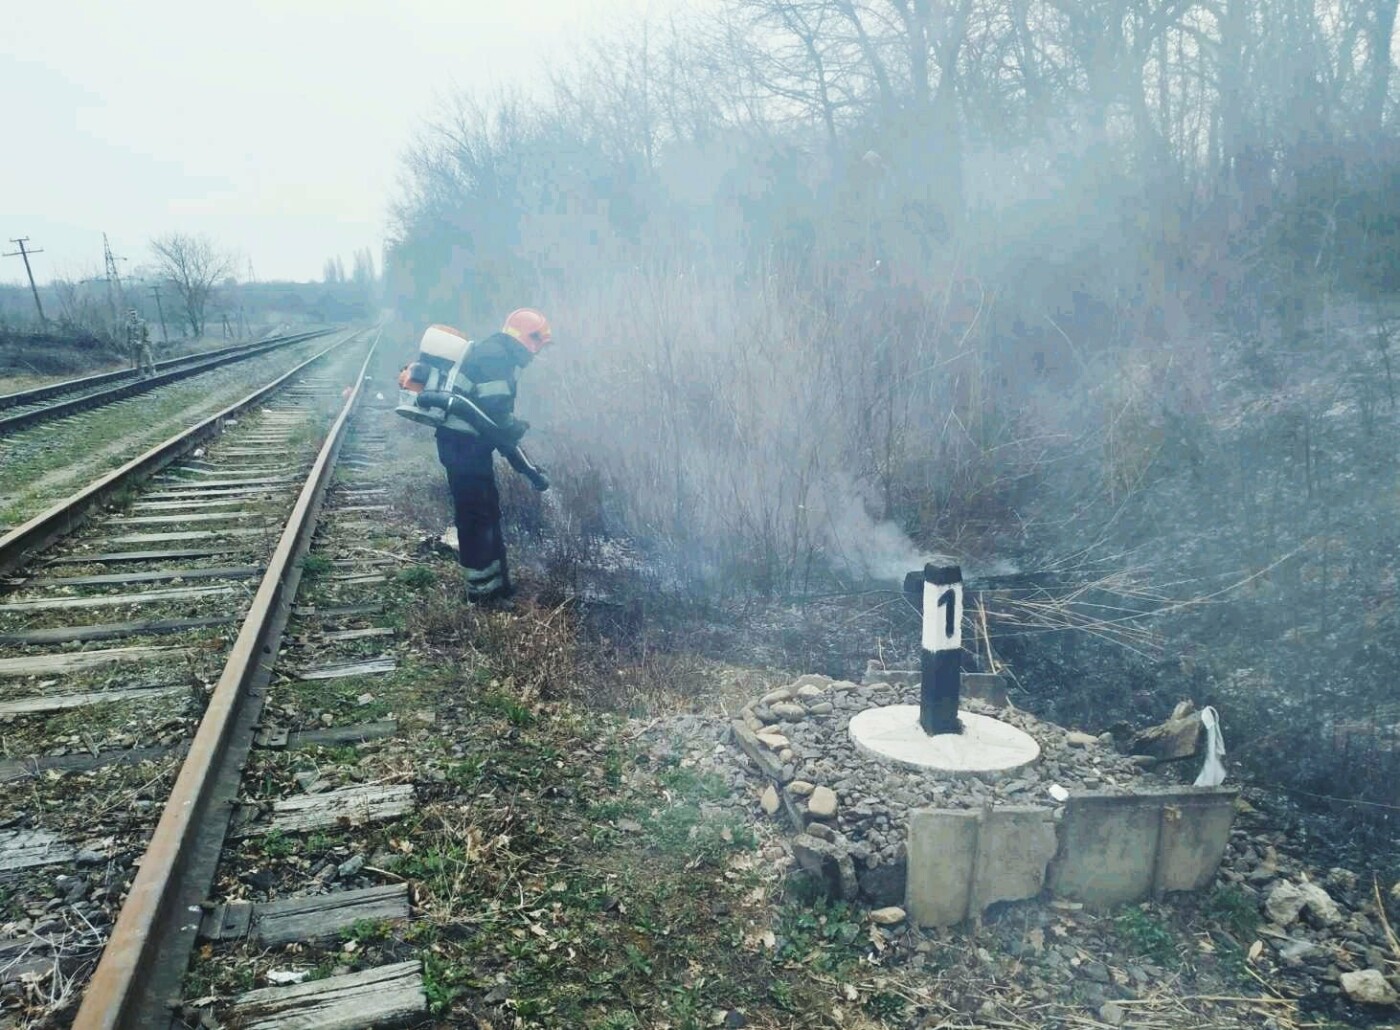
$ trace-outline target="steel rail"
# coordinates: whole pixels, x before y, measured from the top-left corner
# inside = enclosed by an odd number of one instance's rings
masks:
[[[224,420],[256,404],[309,366],[362,334],[363,330],[325,348],[287,372],[206,419],[160,443],[0,537],[0,575],[10,572],[31,554],[73,531],[79,526],[93,507],[126,485],[153,474],[218,432]]]
[[[375,335],[354,386],[313,465],[272,556],[188,752],[72,1025],[73,1030],[114,1030],[121,1027],[148,1028],[169,1025],[171,1005],[187,965],[200,920],[200,905],[212,880],[256,720],[300,576],[300,558],[306,553],[350,417],[364,391],[365,377],[380,337]]]
[[[249,359],[271,351],[325,335],[334,330],[319,330],[315,332],[281,338],[275,341],[239,349],[235,352],[222,352],[220,357],[119,385],[112,388],[6,417],[0,418],[0,437],[39,423],[101,406],[144,393],[157,387],[237,362]]]
[[[137,376],[138,370],[134,368],[123,368],[112,371],[56,382],[26,390],[0,395],[0,410],[40,402],[69,393]],[[202,360],[251,348],[290,339],[293,335],[305,338],[308,333],[276,336],[257,341],[247,341],[227,347],[192,353],[162,360],[154,363],[154,369],[166,370],[185,366]]]

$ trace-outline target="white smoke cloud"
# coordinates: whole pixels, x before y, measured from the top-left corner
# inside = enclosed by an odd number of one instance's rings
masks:
[[[901,527],[891,520],[879,520],[870,514],[871,502],[855,481],[845,476],[831,476],[823,489],[815,492],[813,519],[814,529],[833,565],[855,579],[899,583],[907,572],[921,569],[928,558],[927,552],[918,548]]]

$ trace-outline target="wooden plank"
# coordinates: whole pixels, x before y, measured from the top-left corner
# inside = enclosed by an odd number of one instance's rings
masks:
[[[161,635],[239,623],[239,616],[231,614],[219,616],[156,620],[136,620],[118,623],[54,627],[0,633],[0,645],[42,645],[109,640],[145,634]]]
[[[396,630],[389,627],[368,627],[364,628],[324,632],[316,635],[317,639],[323,641],[338,641],[396,636]]]
[[[199,932],[200,937],[207,940],[240,940],[247,936],[251,923],[254,905],[244,900],[217,904],[211,909],[206,911],[201,921]]]
[[[0,616],[15,613],[50,610],[81,609],[120,605],[133,605],[162,603],[171,601],[230,594],[241,591],[234,586],[205,586],[150,590],[142,592],[78,597],[53,597],[16,602],[0,605]]]
[[[208,469],[175,468],[166,470],[153,478],[153,482],[186,485],[207,485],[211,479],[232,478],[241,482],[251,479],[292,475],[295,470],[293,466],[258,466],[236,463],[231,463]]]
[[[290,471],[290,466],[264,466],[260,467],[246,466],[240,466],[230,469],[202,464],[198,466],[191,465],[178,467],[168,471],[158,478],[167,478],[173,473],[191,473],[203,476],[214,476],[227,474],[235,471],[240,475],[277,475],[284,474]]]
[[[266,486],[302,482],[301,476],[280,476],[249,479],[216,480],[181,483],[177,486],[173,483],[166,483],[161,486],[166,490],[175,489],[202,492],[225,488],[247,488],[253,486]]]
[[[258,747],[265,748],[278,749],[286,747],[289,735],[288,730],[284,727],[273,724],[267,724],[258,726],[253,743]]]
[[[297,606],[293,608],[293,614],[299,617],[332,618],[377,614],[383,610],[383,602],[375,602],[335,607],[318,608],[314,606]]]
[[[129,551],[106,553],[72,555],[53,559],[49,563],[54,565],[75,564],[109,564],[125,562],[156,561],[218,557],[237,552],[235,547],[227,546],[214,548],[154,550],[150,551]]]
[[[162,511],[199,510],[213,508],[237,508],[245,505],[245,498],[231,498],[226,500],[204,501],[176,501],[136,502],[131,505],[132,509]]]
[[[396,720],[383,721],[336,727],[325,727],[287,733],[283,730],[280,744],[264,746],[284,746],[292,748],[307,746],[335,746],[358,743],[393,736],[399,727]]]
[[[405,921],[411,916],[407,883],[399,883],[311,897],[285,899],[256,905],[252,914],[251,934],[262,946],[271,947],[299,941],[320,941],[336,937],[359,920]]]
[[[241,490],[225,489],[216,490],[164,491],[146,494],[145,499],[149,501],[179,501],[205,499],[238,499],[245,500],[276,496],[280,492],[272,489],[257,488]]]
[[[142,544],[194,540],[258,537],[276,533],[275,527],[266,528],[235,528],[223,530],[194,531],[165,533],[143,533],[122,535],[105,538],[104,543],[111,544]]]
[[[93,692],[38,695],[0,701],[0,715],[20,715],[43,714],[91,705],[121,701],[150,699],[181,692],[187,692],[189,687],[176,685],[170,686],[122,688]]]
[[[72,862],[76,854],[75,848],[65,843],[56,835],[47,831],[34,829],[0,830],[0,872],[12,872],[34,867]]]
[[[183,741],[173,745],[99,751],[98,756],[86,752],[60,756],[38,756],[0,761],[0,783],[37,777],[50,770],[62,772],[84,772],[103,767],[133,764],[161,759],[175,752],[183,753],[189,744]]]
[[[421,1018],[426,1012],[427,1003],[420,962],[411,961],[284,987],[262,988],[236,996],[228,1021],[245,1030],[361,1030],[366,1027],[391,1025]]]
[[[341,825],[357,826],[365,823],[396,818],[413,810],[415,802],[413,787],[408,784],[392,785],[359,785],[313,795],[301,795],[274,802],[271,823],[264,827],[249,828],[265,831],[298,832]]]
[[[189,568],[127,573],[118,573],[71,577],[39,578],[25,582],[23,587],[71,587],[109,585],[124,585],[181,580],[190,581],[208,579],[231,580],[243,580],[259,576],[263,571],[262,566],[225,566],[206,568]]]
[[[336,509],[330,513],[336,515],[348,513],[380,512],[389,510],[390,505],[356,505],[343,507]]]
[[[222,522],[260,517],[262,513],[232,510],[231,511],[139,516],[123,516],[113,519],[113,523],[120,526],[175,524],[206,522]]]
[[[176,658],[192,653],[190,648],[163,646],[139,646],[135,647],[104,649],[81,652],[56,652],[12,658],[0,658],[0,676],[48,675],[83,670],[109,664],[151,661],[160,658]]]
[[[342,585],[364,585],[387,582],[388,577],[382,574],[365,574],[343,573],[330,576],[331,580]]]
[[[304,671],[298,674],[298,679],[305,681],[333,679],[367,675],[380,675],[396,670],[396,661],[391,658],[379,658],[372,660],[328,666]]]

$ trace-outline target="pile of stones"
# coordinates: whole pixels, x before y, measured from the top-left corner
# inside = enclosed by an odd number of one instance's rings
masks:
[[[1056,805],[1074,791],[1089,790],[1127,793],[1148,783],[1161,784],[1132,759],[1115,752],[1111,739],[1068,730],[1008,706],[999,710],[977,700],[965,699],[963,710],[992,715],[1029,733],[1041,747],[1041,760],[996,779],[960,778],[899,767],[857,751],[849,735],[850,718],[868,708],[918,703],[918,685],[877,682],[864,685],[807,674],[788,685],[769,692],[744,707],[733,725],[735,742],[769,780],[760,802],[768,815],[784,814],[797,834],[794,856],[812,871],[823,870],[833,892],[850,898],[861,894],[872,904],[891,905],[902,899],[907,864],[906,841],[909,811],[929,807],[964,809],[996,805]]]
[[[1220,873],[1221,880],[1256,904],[1262,918],[1251,952],[1257,965],[1268,970],[1272,958],[1274,977],[1289,984],[1291,994],[1343,995],[1354,1002],[1390,1008],[1400,1006],[1400,942],[1385,916],[1385,906],[1400,904],[1400,882],[1386,887],[1342,867],[1311,871],[1289,853],[1289,835],[1269,829],[1247,812],[1245,828],[1237,828]]]

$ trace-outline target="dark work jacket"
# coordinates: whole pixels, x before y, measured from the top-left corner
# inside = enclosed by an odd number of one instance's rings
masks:
[[[519,373],[532,359],[532,353],[511,335],[498,332],[471,344],[461,370],[463,375],[474,384],[471,396],[481,409],[499,425],[509,427],[514,421],[514,402]],[[493,446],[478,436],[441,428],[436,433],[439,460],[444,466],[485,476],[491,476]]]

